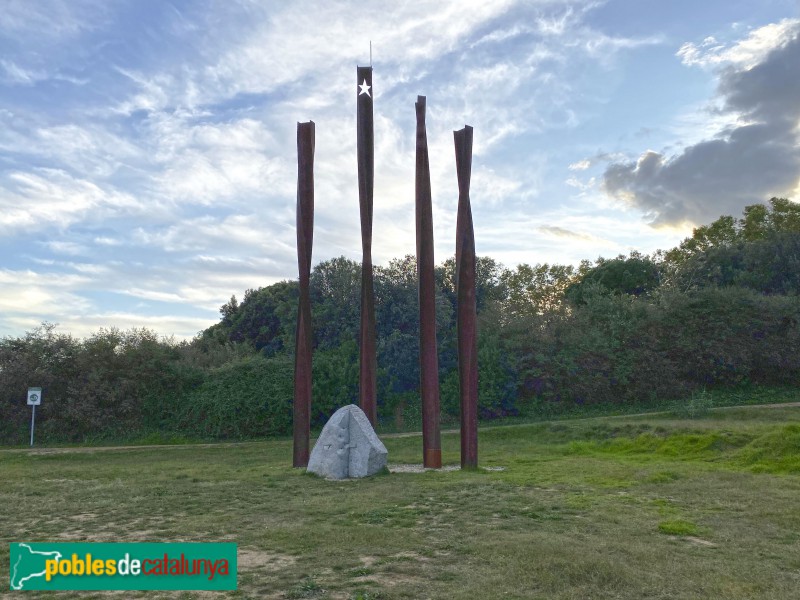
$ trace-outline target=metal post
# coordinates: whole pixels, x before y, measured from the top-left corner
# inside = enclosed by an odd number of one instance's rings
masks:
[[[440,468],[442,464],[439,421],[440,403],[436,327],[433,226],[429,160],[425,120],[426,96],[419,96],[415,105],[417,122],[416,135],[416,181],[415,185],[417,262],[420,334],[420,389],[422,405],[423,453],[423,465],[427,468]]]
[[[457,314],[458,360],[460,391],[461,425],[461,468],[477,468],[478,441],[477,432],[477,408],[478,386],[477,351],[476,280],[476,261],[473,224],[469,192],[471,175],[473,128],[467,125],[461,130],[454,132],[459,196],[457,219],[456,262]]]
[[[34,444],[34,432],[35,418],[35,414],[36,404],[32,405],[32,410],[31,429],[30,444],[31,448]]]
[[[359,196],[362,242],[361,312],[359,339],[360,355],[359,402],[362,409],[374,427],[377,420],[377,402],[376,398],[377,378],[376,336],[372,255],[373,196],[374,168],[373,90],[372,85],[372,67],[357,67],[357,153]]]
[[[297,194],[297,236],[299,279],[299,296],[296,335],[294,383],[293,440],[293,467],[304,467],[308,465],[310,451],[310,416],[312,396],[312,332],[310,294],[310,278],[313,232],[314,202],[314,179],[313,168],[315,144],[315,123],[311,121],[297,124],[298,177]]]

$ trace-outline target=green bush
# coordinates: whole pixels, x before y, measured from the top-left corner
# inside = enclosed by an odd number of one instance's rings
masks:
[[[201,385],[178,399],[177,429],[205,438],[224,439],[236,439],[274,435],[283,435],[291,433],[293,392],[293,360],[288,356],[278,356],[268,359],[261,356],[250,356],[209,371]]]
[[[359,363],[358,348],[355,340],[349,340],[334,348],[323,350],[316,350],[312,357],[312,368],[313,380],[311,413],[313,426],[322,426],[336,409],[349,404],[358,404],[359,379]]]
[[[0,443],[25,443],[30,410],[25,403],[25,393],[28,386],[43,387],[43,403],[37,410],[37,438],[42,442],[126,438],[153,420],[158,421],[161,415],[148,404],[148,399],[178,396],[197,379],[195,370],[177,368],[180,360],[178,345],[146,329],[117,330],[104,328],[82,341],[58,332],[53,324],[45,324],[21,338],[6,338],[0,341]]]

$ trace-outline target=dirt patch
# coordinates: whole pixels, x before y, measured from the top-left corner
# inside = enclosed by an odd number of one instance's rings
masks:
[[[420,464],[391,464],[386,466],[391,473],[421,473],[429,471],[450,472],[460,470],[460,466],[456,465],[450,465],[437,469],[426,468]]]
[[[422,473],[430,471],[441,472],[449,472],[458,471],[462,468],[458,465],[448,465],[444,466],[439,469],[426,468],[420,464],[390,464],[386,466],[391,473]],[[494,472],[497,471],[504,471],[506,467],[498,466],[493,466],[489,467],[479,467],[481,470]]]
[[[82,522],[95,519],[99,516],[95,513],[82,513],[74,515],[67,517],[71,520]]]
[[[402,560],[411,560],[421,562],[426,562],[430,560],[429,558],[412,551],[403,551],[390,556],[390,558]]]
[[[684,540],[697,545],[707,547],[715,547],[717,545],[707,540],[692,536],[686,536],[682,538],[685,539]]]
[[[62,531],[56,534],[57,538],[67,541],[114,542],[159,542],[163,541],[165,530],[174,520],[158,516],[154,516],[146,518],[136,518],[123,522],[111,520],[106,516],[88,512],[65,516],[61,520],[48,522],[58,526]],[[169,542],[193,541],[170,538]]]
[[[238,567],[246,570],[257,569],[272,572],[280,571],[291,567],[295,564],[297,559],[293,556],[280,554],[254,549],[238,548],[237,563]]]
[[[101,530],[95,530],[91,531],[78,528],[75,528],[55,534],[57,538],[66,541],[112,542],[151,542],[160,541],[158,530],[146,529],[135,531],[128,531],[121,533],[105,528]],[[176,542],[181,540],[171,540]]]
[[[381,560],[381,558],[376,556],[361,556],[360,560],[363,566],[368,568],[371,567]]]
[[[65,454],[70,453],[88,453],[110,451],[141,450],[156,449],[187,449],[210,448],[228,448],[238,446],[244,446],[264,443],[260,441],[248,441],[246,442],[220,442],[189,444],[132,445],[126,446],[71,446],[33,449],[27,448],[6,448],[0,449],[0,451],[14,453],[26,453],[32,455]]]
[[[432,560],[412,551],[406,551],[382,557],[369,555],[360,557],[360,561],[365,568],[373,569],[377,571],[352,578],[353,582],[361,585],[371,584],[381,587],[392,588],[404,585],[418,587],[424,584],[425,578],[423,571],[429,567],[424,565]]]

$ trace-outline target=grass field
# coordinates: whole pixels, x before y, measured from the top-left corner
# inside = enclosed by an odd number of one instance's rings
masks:
[[[291,444],[286,440],[228,445],[106,449],[92,448],[0,450],[0,537],[6,541],[233,541],[239,545],[239,590],[226,595],[235,598],[471,598],[800,599],[800,407],[740,408],[714,410],[699,419],[678,418],[669,414],[564,421],[483,429],[480,436],[480,463],[497,470],[394,473],[357,481],[325,481],[290,468]],[[391,464],[420,463],[420,436],[385,438]],[[444,463],[458,464],[458,435],[444,435]],[[140,597],[226,597],[224,593],[142,593]],[[0,573],[8,590],[8,543],[0,545]],[[64,592],[55,597],[104,597]]]

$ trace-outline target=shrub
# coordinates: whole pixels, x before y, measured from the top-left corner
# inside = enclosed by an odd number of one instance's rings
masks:
[[[175,400],[178,407],[178,429],[206,438],[225,439],[287,434],[291,432],[293,392],[293,362],[289,356],[279,356],[267,359],[260,356],[251,356],[209,371],[201,385]]]

